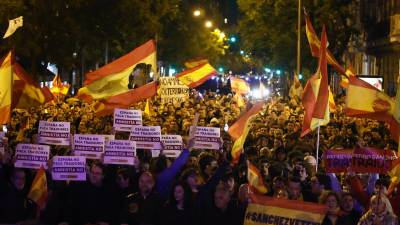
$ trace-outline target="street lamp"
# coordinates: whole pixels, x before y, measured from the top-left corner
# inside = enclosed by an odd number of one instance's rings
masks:
[[[206,21],[205,23],[205,27],[210,28],[213,26],[212,21]]]
[[[197,9],[198,10],[194,10],[193,13],[193,14],[195,17],[199,17],[201,15],[201,11]]]

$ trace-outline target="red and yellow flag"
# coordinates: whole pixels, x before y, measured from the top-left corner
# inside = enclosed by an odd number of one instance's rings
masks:
[[[43,209],[46,203],[48,198],[48,194],[47,183],[46,174],[43,165],[37,172],[35,177],[32,183],[31,188],[27,197],[33,201],[38,205],[40,209]]]
[[[31,75],[26,72],[16,61],[13,65],[13,78],[14,82],[13,87],[13,108],[28,108],[37,106],[45,103],[50,101],[54,99],[53,95],[48,87],[44,87],[42,88],[32,79]]]
[[[366,82],[353,76],[349,76],[349,85],[347,91],[346,102],[346,106],[345,111],[347,116],[357,117],[364,118],[368,118],[385,122],[389,123],[393,120],[392,116],[394,112],[395,108],[395,101],[388,96],[384,93],[380,91],[373,86]]]
[[[146,100],[145,110],[144,108],[144,113],[149,116],[153,115],[154,111],[153,113],[151,101],[149,98]]]
[[[113,113],[115,108],[129,108],[133,104],[151,97],[157,95],[157,85],[154,81],[140,87],[118,95],[116,95],[100,101],[96,106],[96,114],[99,116],[109,115]]]
[[[248,166],[247,176],[249,187],[254,193],[259,194],[263,194],[267,193],[268,190],[260,173],[257,167],[250,162],[248,162],[247,168]]]
[[[308,80],[303,93],[302,100],[303,106],[305,110],[305,114],[303,123],[303,127],[301,135],[302,137],[315,129],[319,126],[325,125],[329,123],[329,105],[328,103],[329,99],[328,76],[327,74],[326,47],[327,40],[325,28],[324,26],[323,28],[322,34],[321,41],[322,39],[320,52],[319,65],[316,73]]]
[[[231,75],[230,80],[231,86],[231,90],[236,93],[242,94],[246,94],[250,92],[250,85],[244,80],[239,78],[233,77]]]
[[[68,84],[63,84],[62,80],[60,75],[55,75],[54,80],[53,78],[52,85],[53,85],[51,89],[50,88],[51,93],[55,96],[63,96],[67,95],[68,91],[69,91],[70,85]]]
[[[194,88],[202,84],[213,76],[217,74],[217,71],[208,63],[204,64],[201,64],[197,66],[193,67],[182,72],[175,76],[181,81],[181,82],[191,88]]]
[[[315,57],[320,57],[320,53],[321,43],[315,31],[308,15],[309,14],[305,14],[306,24],[306,34],[311,50],[312,56]],[[327,63],[331,65],[341,74],[345,74],[345,69],[341,66],[339,64],[336,60],[331,52],[327,49],[326,48],[326,53]]]
[[[344,88],[348,88],[349,84],[349,82],[348,77],[352,76],[356,76],[356,73],[351,63],[347,69],[346,68],[345,75],[347,76],[342,75],[341,77],[340,86]]]
[[[327,206],[320,204],[291,200],[273,198],[265,196],[259,195],[250,194],[251,202],[248,206],[245,214],[244,225],[263,225],[267,224],[271,225],[276,224],[321,224],[324,218],[327,211]]]
[[[0,81],[1,79],[0,86],[0,125],[8,123],[10,119],[12,107],[12,87],[13,71],[12,67],[13,55],[11,51],[7,54],[7,55],[2,61],[0,67]]]
[[[336,105],[334,100],[334,96],[329,86],[329,106],[330,112],[334,112],[336,109]]]
[[[246,122],[248,121],[250,117],[258,113],[262,108],[264,104],[263,102],[258,102],[254,104],[252,108],[242,114],[233,125],[229,128],[228,133],[232,138],[234,140],[236,140],[244,133],[245,127]]]
[[[196,67],[200,65],[203,65],[208,63],[208,60],[203,58],[199,58],[201,59],[195,59],[189,60],[183,64],[187,67],[185,68],[191,68]]]
[[[121,94],[130,91],[129,87],[129,78],[137,65],[142,63],[152,65],[152,70],[156,71],[156,46],[154,41],[150,40],[127,54],[93,72],[86,74],[86,80],[84,81],[84,85],[78,92],[78,98],[88,101],[95,99],[103,99]]]
[[[240,158],[240,156],[244,149],[244,147],[243,147],[246,140],[248,134],[251,128],[252,122],[256,115],[251,115],[245,122],[244,127],[241,134],[235,141],[232,147],[231,154],[233,163],[238,163]]]
[[[245,104],[244,100],[241,94],[237,93],[233,96],[233,100],[237,102],[236,103],[239,108],[244,106]]]

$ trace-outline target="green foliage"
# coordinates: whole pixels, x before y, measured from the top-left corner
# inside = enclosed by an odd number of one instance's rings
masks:
[[[297,1],[289,0],[238,0],[238,4],[242,15],[239,25],[239,29],[243,44],[244,49],[253,53],[253,56],[259,58],[262,64],[291,71],[295,70],[296,66],[297,38]],[[338,60],[343,53],[351,36],[355,31],[351,22],[352,15],[351,10],[351,1],[347,0],[303,0],[302,5],[308,10],[317,33],[320,36],[322,24],[326,25],[328,33],[329,48]],[[301,48],[302,62],[302,68],[314,71],[318,60],[312,59],[305,31],[304,16],[302,12]]]

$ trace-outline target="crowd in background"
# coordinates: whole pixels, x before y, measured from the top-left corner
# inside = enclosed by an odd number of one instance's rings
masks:
[[[178,134],[187,137],[195,115],[199,114],[198,126],[221,127],[221,150],[192,149],[190,140],[186,142],[186,147],[176,159],[168,158],[164,154],[152,159],[150,151],[138,149],[138,163],[134,166],[104,165],[96,160],[87,160],[88,179],[84,182],[71,182],[51,181],[51,175],[47,175],[49,194],[46,207],[40,208],[26,196],[36,171],[13,167],[13,154],[17,143],[36,143],[39,120],[71,122],[71,134],[115,134],[116,139],[128,139],[129,133],[113,131],[113,116],[98,117],[95,113],[96,103],[86,103],[73,99],[48,103],[42,106],[24,110],[14,110],[7,131],[5,152],[1,154],[0,175],[0,224],[139,224],[143,225],[184,224],[208,225],[219,224],[243,224],[246,207],[250,200],[247,176],[247,161],[252,162],[260,171],[268,190],[266,195],[278,198],[317,202],[327,205],[328,211],[323,224],[398,224],[397,216],[400,212],[400,195],[396,189],[388,194],[390,178],[382,174],[355,174],[351,171],[345,174],[326,174],[321,159],[324,151],[331,148],[352,148],[358,145],[390,150],[397,149],[396,143],[391,140],[387,125],[374,120],[346,117],[344,111],[344,98],[336,99],[336,107],[327,126],[321,127],[320,136],[320,155],[316,155],[316,132],[311,133],[300,139],[304,113],[299,98],[285,99],[276,95],[267,99],[262,110],[253,122],[238,164],[233,164],[230,155],[233,143],[226,131],[250,105],[250,101],[240,108],[233,96],[209,92],[202,95],[192,92],[189,98],[180,104],[162,104],[158,96],[151,100],[150,114],[143,114],[143,126],[161,126],[163,134]],[[72,155],[69,147],[51,146],[51,155]],[[144,110],[146,101],[135,104],[131,108]],[[315,166],[319,158],[318,171]]]

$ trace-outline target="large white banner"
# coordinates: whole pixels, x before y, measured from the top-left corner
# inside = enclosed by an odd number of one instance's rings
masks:
[[[142,112],[139,110],[118,109],[115,109],[114,112],[114,126],[115,130],[120,131],[131,131],[133,126],[141,126],[142,124]]]
[[[40,121],[39,126],[38,132],[39,138],[39,143],[45,144],[58,145],[69,146],[70,144],[70,123],[68,122],[54,122]]]
[[[52,168],[52,179],[55,180],[62,180],[81,181],[85,181],[86,179],[86,161],[85,157],[81,156],[55,156],[51,159],[53,159]]]
[[[136,126],[138,127],[133,127],[133,128],[130,135],[130,140],[136,142],[136,148],[141,149],[155,149],[160,150],[161,148],[161,130],[160,126]]]
[[[15,159],[16,159],[15,164],[14,162],[15,167],[21,168],[25,168],[38,169],[42,166],[47,170],[49,157],[50,147],[46,145],[28,144],[19,144],[16,146]]]
[[[124,140],[114,140],[107,142],[105,146],[104,161],[105,164],[110,164],[129,165],[134,165],[135,160],[133,159],[136,155],[136,144],[134,141]]]
[[[178,78],[174,77],[160,77],[160,88],[159,90],[161,97],[162,104],[174,103],[173,104],[184,102],[187,99],[189,98],[189,90],[188,86],[184,85]]]
[[[89,159],[101,159],[103,152],[104,152],[105,138],[103,135],[81,134],[75,134],[74,137],[74,155],[77,156],[83,156]]]
[[[212,149],[219,150],[220,146],[220,128],[212,127],[201,127],[197,126],[195,130],[195,139],[194,148],[203,149]],[[193,130],[194,128],[192,125],[189,130]]]

